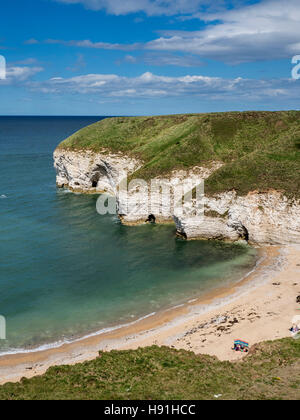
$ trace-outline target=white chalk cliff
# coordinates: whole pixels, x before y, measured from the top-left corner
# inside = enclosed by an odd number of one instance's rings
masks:
[[[107,153],[104,149],[103,153],[95,153],[88,150],[84,151],[70,151],[58,149],[54,153],[54,164],[57,175],[56,180],[58,187],[67,187],[74,191],[83,192],[103,193],[105,192],[115,194],[117,187],[126,174],[132,174],[141,166],[141,162],[134,159],[125,157],[120,154]]]
[[[162,200],[161,190],[152,196],[151,210],[148,205],[149,183],[137,183],[130,188],[127,195],[119,194],[118,188],[122,180],[127,176],[133,175],[144,164],[137,159],[120,154],[107,152],[95,153],[91,151],[70,151],[59,148],[54,153],[54,164],[57,174],[57,185],[75,191],[87,193],[101,193],[105,192],[117,196],[117,207],[120,218],[124,224],[134,224],[143,222],[148,218],[150,210],[158,222],[175,220],[177,232],[188,239],[215,239],[235,241],[244,239],[254,244],[284,244],[295,243],[300,244],[300,201],[288,198],[276,191],[270,191],[262,193],[254,191],[245,196],[238,196],[235,191],[221,193],[212,197],[205,196],[203,202],[205,213],[205,218],[191,217],[177,213],[175,208]],[[223,164],[215,162],[208,167],[195,167],[186,172],[176,170],[159,182],[163,189],[180,185],[186,176],[195,183],[200,179],[206,179]]]

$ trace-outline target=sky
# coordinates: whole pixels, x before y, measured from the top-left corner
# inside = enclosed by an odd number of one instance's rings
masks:
[[[2,80],[0,71],[0,115],[151,115],[181,113],[212,112],[235,110],[276,110],[299,109],[300,91],[300,77],[296,66],[300,59],[300,0],[51,0],[1,0],[0,19],[0,55],[6,59],[6,78]]]

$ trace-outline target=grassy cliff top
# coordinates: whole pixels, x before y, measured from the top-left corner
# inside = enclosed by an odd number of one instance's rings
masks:
[[[283,111],[281,112],[239,112],[177,115],[150,117],[125,117],[109,118],[84,128],[71,136],[59,145],[58,149],[79,150],[86,149],[97,151],[105,149],[115,152],[122,152],[142,160],[145,165],[134,175],[140,178],[148,179],[160,175],[165,175],[174,169],[187,169],[197,165],[207,166],[213,161],[222,161],[225,165],[210,177],[206,184],[206,192],[211,194],[234,189],[242,195],[254,190],[264,191],[270,189],[274,189],[285,192],[289,196],[300,196],[300,111]]]
[[[251,349],[252,354],[248,356],[241,362],[233,363],[220,361],[215,357],[199,355],[182,350],[178,351],[165,347],[151,347],[130,351],[115,351],[108,353],[100,353],[100,357],[92,361],[72,366],[51,367],[45,375],[29,379],[23,379],[19,384],[7,384],[0,387],[0,400],[41,399],[78,399],[133,400],[168,400],[214,399],[214,394],[222,394],[221,399],[292,399],[299,400],[300,396],[300,340],[295,340],[291,338],[272,342],[265,342],[256,347]]]

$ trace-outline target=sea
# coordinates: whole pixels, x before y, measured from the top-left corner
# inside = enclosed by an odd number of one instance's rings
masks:
[[[136,321],[151,314],[179,305],[237,281],[253,269],[257,260],[256,250],[248,246],[209,241],[187,241],[176,237],[175,225],[143,225],[136,227],[123,226],[115,215],[100,216],[96,210],[97,195],[83,195],[56,188],[53,152],[59,143],[77,130],[103,118],[99,117],[0,117],[0,322],[3,329],[6,325],[6,339],[0,339],[0,355],[47,348]]]

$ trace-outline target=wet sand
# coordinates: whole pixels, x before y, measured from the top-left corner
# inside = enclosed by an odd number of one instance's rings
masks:
[[[299,306],[296,302],[296,298],[300,293],[300,245],[282,247],[269,246],[261,249],[260,263],[252,273],[234,286],[221,288],[203,297],[176,308],[158,313],[140,321],[104,334],[93,336],[49,350],[0,356],[0,383],[15,382],[24,377],[30,377],[44,373],[50,366],[75,363],[91,360],[97,357],[99,350],[108,351],[115,349],[134,349],[155,344],[168,346],[216,356],[221,360],[238,360],[246,355],[231,350],[235,338],[250,342],[250,347],[258,342],[291,336],[289,330],[294,316],[299,314]]]

